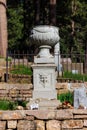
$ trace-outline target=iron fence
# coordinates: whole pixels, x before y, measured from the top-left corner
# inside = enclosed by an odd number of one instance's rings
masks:
[[[85,57],[85,53],[84,55],[78,54],[62,54],[58,56],[58,65],[60,69],[57,70],[58,74],[59,77],[60,75],[63,76],[63,72],[66,71],[74,73],[84,74],[84,69]],[[25,67],[29,67],[33,64],[34,60],[34,56],[37,54],[30,54],[27,50],[26,54],[25,52],[20,53],[20,51],[15,51],[11,52],[7,51],[6,62],[6,70],[5,79],[6,83],[8,80],[8,76],[9,74],[11,69],[14,68],[15,68],[16,64],[18,67],[18,69],[20,69],[20,65],[27,66]],[[60,62],[59,60],[60,58]]]
[[[84,68],[85,58],[85,54],[61,54],[61,61],[60,61],[62,65],[62,70],[64,71],[68,71],[69,72],[83,74],[84,72]]]
[[[24,67],[25,65],[27,68],[31,67],[32,63],[33,65],[34,59],[35,54],[30,54],[27,50],[26,54],[25,52],[15,51],[7,51],[6,60],[6,67],[5,82],[7,82],[8,81],[10,72],[12,71],[10,70],[14,70],[17,66],[17,70],[21,69],[20,68],[20,66]]]

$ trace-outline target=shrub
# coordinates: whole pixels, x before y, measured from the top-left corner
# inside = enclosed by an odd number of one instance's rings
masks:
[[[13,102],[5,100],[0,100],[0,110],[14,110],[16,108],[16,104]]]
[[[64,102],[69,102],[72,106],[73,104],[73,93],[72,92],[69,92],[60,94],[57,96],[58,100],[59,100],[63,103]]]
[[[0,100],[0,110],[15,110],[16,109],[18,105],[25,107],[26,107],[26,105],[27,101],[12,101],[4,100]]]

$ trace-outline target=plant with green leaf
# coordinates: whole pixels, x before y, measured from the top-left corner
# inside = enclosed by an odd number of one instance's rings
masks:
[[[57,98],[59,100],[63,103],[64,102],[69,102],[72,106],[73,104],[73,93],[71,92],[66,92],[68,93],[63,93],[58,95]]]

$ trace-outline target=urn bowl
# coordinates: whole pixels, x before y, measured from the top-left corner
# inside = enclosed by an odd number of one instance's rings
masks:
[[[31,30],[30,39],[33,44],[37,44],[39,46],[46,45],[51,46],[55,46],[53,45],[57,44],[57,42],[58,42],[60,38],[59,37],[59,28],[54,26],[46,25],[38,25],[40,26],[36,26]]]

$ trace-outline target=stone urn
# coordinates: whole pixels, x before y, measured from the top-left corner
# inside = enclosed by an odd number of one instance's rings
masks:
[[[56,71],[55,73],[56,68],[55,61],[54,62],[54,57],[50,52],[51,47],[55,45],[59,42],[59,29],[57,27],[45,25],[42,25],[34,27],[31,31],[31,33],[30,37],[31,43],[36,45],[39,46],[40,51],[39,51],[38,55],[34,57],[34,64],[32,65],[33,73],[33,82],[34,88],[32,97],[34,98],[32,99],[40,99],[44,98],[48,100],[53,99],[57,99],[57,93],[55,88],[56,80]]]
[[[52,46],[53,46],[58,43],[59,39],[60,39],[59,36],[59,28],[54,26],[46,25],[40,25],[35,27],[31,30],[30,39],[32,42],[32,43],[37,45],[37,47],[38,45],[40,50],[38,56],[39,57],[48,57],[49,58],[53,56],[50,54],[51,45]]]

